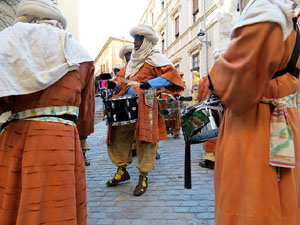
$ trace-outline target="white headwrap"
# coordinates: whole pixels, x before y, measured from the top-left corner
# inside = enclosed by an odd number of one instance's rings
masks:
[[[18,22],[0,32],[0,97],[15,95],[21,95],[33,93],[45,89],[60,79],[68,72],[73,70],[77,70],[80,63],[93,61],[89,55],[74,38],[63,29],[59,29],[52,16],[46,16],[51,20],[35,20],[31,23]],[[23,11],[22,7],[25,7],[31,18],[35,18],[34,13],[40,15],[37,11],[38,8],[34,7],[32,13],[27,6],[26,2],[31,2],[33,6],[36,1],[38,6],[42,2],[43,6],[48,5],[43,0],[33,1],[27,1],[22,1],[18,11],[21,12]],[[41,7],[44,14],[47,7]],[[49,15],[53,14],[55,8],[51,10]],[[61,21],[65,27],[67,21]],[[24,16],[23,19],[28,17]]]
[[[36,19],[39,20],[53,20],[57,21],[62,24],[63,29],[66,29],[67,23],[67,21],[60,10],[56,5],[52,3],[48,0],[22,0],[19,4],[17,10],[17,15],[16,22],[31,22]]]
[[[165,56],[161,54],[160,54],[158,50],[154,49],[154,45],[157,43],[158,39],[155,32],[151,26],[139,24],[137,27],[131,28],[133,29],[129,32],[132,36],[137,35],[143,35],[144,39],[142,45],[136,52],[134,48],[130,60],[126,68],[125,78],[129,79],[128,78],[135,75],[145,63],[147,63],[151,65],[151,66],[158,67],[169,65],[173,65],[173,63]]]
[[[115,64],[112,66],[112,70],[119,69],[120,70],[124,67],[120,64]]]
[[[131,52],[133,51],[134,47],[134,45],[129,43],[128,44],[124,44],[121,48],[119,52],[119,57],[126,62],[125,55],[126,53]]]
[[[292,11],[293,1],[289,0],[250,0],[246,6],[243,10],[239,20],[233,27],[232,35],[237,28],[257,23],[268,22],[278,23],[281,26],[283,34],[283,39],[285,40],[291,32],[293,28],[293,25],[291,15]]]
[[[138,26],[132,28],[130,32],[130,34],[133,38],[133,36],[139,34],[137,35],[142,35],[151,42],[152,42],[153,45],[156,45],[158,41],[158,38],[155,31],[154,30],[151,26],[143,24],[139,24]]]

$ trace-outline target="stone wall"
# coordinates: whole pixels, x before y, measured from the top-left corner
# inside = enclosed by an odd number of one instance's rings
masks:
[[[20,0],[0,0],[0,31],[4,29],[4,28],[13,24],[15,19],[16,13],[16,8]]]

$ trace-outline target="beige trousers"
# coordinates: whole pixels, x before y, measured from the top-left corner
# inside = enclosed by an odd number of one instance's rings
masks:
[[[213,152],[208,152],[204,151],[203,155],[203,159],[209,160],[215,162],[215,153]]]
[[[121,167],[125,167],[132,162],[132,147],[136,123],[132,123],[134,124],[129,124],[116,127],[114,136],[114,140],[112,144],[107,144],[108,153],[111,160],[116,166]],[[157,144],[147,143],[136,140],[136,148],[138,163],[136,166],[138,168],[141,175],[145,176],[154,169],[155,163],[156,152]]]

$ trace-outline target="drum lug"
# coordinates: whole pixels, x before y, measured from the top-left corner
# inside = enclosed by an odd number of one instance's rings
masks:
[[[113,101],[111,104],[112,109],[115,109],[115,103]]]
[[[209,119],[211,127],[211,129],[217,129],[217,127],[214,116],[213,117],[211,109],[208,109],[209,115]]]
[[[130,112],[126,113],[128,114],[128,119],[131,120],[131,113]]]
[[[126,103],[127,107],[131,106],[130,105],[129,100],[127,98]]]
[[[113,115],[113,120],[116,121],[117,121],[116,114]]]

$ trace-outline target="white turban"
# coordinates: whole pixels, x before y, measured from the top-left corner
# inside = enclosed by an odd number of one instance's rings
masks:
[[[154,45],[156,45],[158,41],[158,36],[157,36],[155,31],[151,26],[143,24],[139,24],[138,26],[132,28],[130,32],[131,37],[132,36],[137,35],[142,35]]]
[[[22,0],[19,4],[17,10],[17,15],[16,22],[30,22],[35,19],[39,19],[41,20],[46,19],[55,20],[62,24],[64,30],[65,28],[66,30],[67,22],[67,21],[58,7],[54,4],[48,0]]]
[[[123,68],[121,64],[114,64],[112,68],[112,70],[118,69],[121,70]]]
[[[245,3],[248,2],[243,10],[238,22],[234,26],[231,34],[231,38],[236,29],[241,27],[258,23],[269,22],[276,23],[281,26],[283,36],[283,40],[285,40],[291,32],[293,28],[293,24],[291,16],[292,8],[294,1],[288,0],[259,0],[261,1],[253,0],[245,0]],[[242,7],[244,6],[243,4],[244,0],[242,0]]]
[[[132,52],[134,48],[134,45],[129,43],[128,44],[124,44],[121,48],[119,53],[119,57],[124,60],[125,54],[129,52]]]

